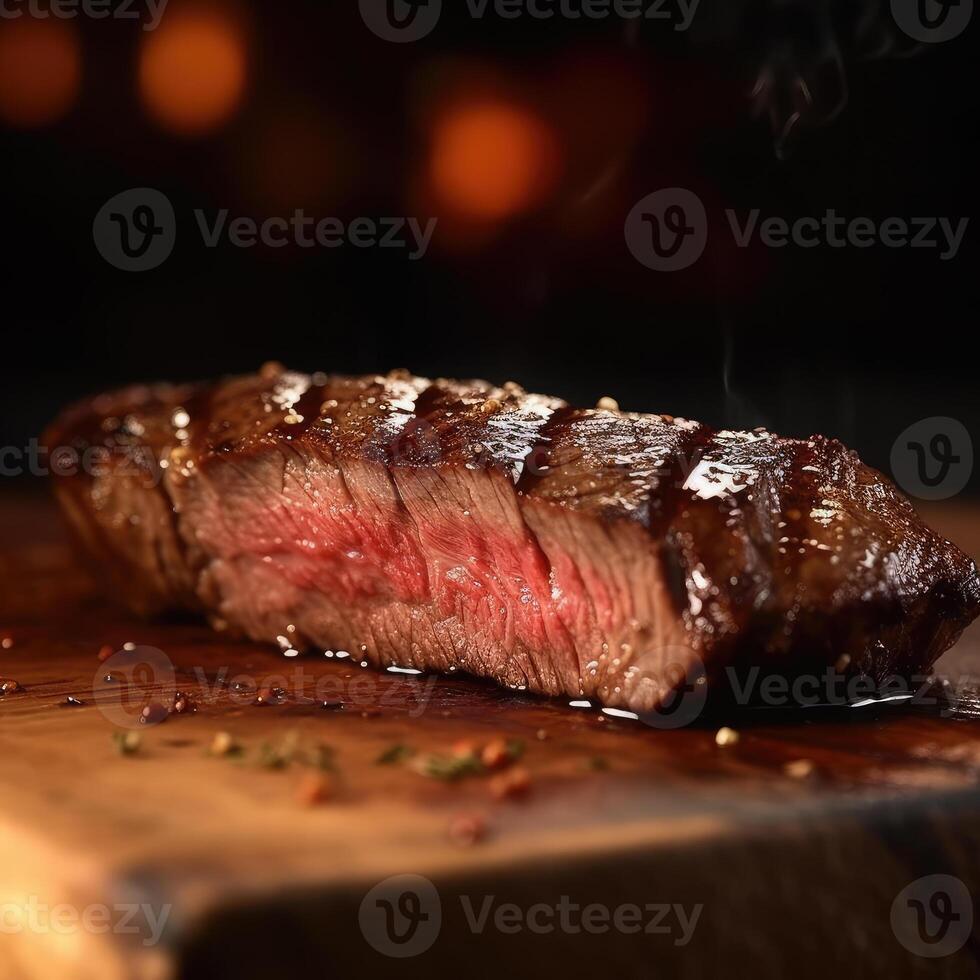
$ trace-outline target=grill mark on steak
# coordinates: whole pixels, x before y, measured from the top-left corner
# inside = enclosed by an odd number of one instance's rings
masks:
[[[431,381],[399,372],[384,376],[300,375],[272,365],[259,374],[201,386],[133,388],[69,410],[45,437],[51,445],[100,446],[107,440],[137,441],[151,463],[129,467],[114,455],[104,471],[57,480],[57,491],[80,535],[137,609],[202,608],[251,638],[272,640],[291,623],[296,644],[348,649],[375,664],[464,671],[544,693],[594,697],[608,705],[649,711],[701,660],[713,686],[727,667],[819,676],[843,656],[875,675],[924,671],[978,613],[980,592],[974,564],[923,525],[898,490],[832,439],[788,440],[765,433],[720,432],[674,417],[576,409],[561,401],[479,381]]]

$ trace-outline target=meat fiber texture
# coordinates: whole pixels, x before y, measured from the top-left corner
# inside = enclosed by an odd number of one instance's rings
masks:
[[[514,689],[583,699],[640,713],[655,711],[691,683],[716,691],[753,668],[788,680],[835,671],[881,678],[924,673],[980,611],[980,587],[974,562],[923,524],[895,486],[834,439],[783,439],[764,431],[717,431],[683,418],[571,407],[557,399],[478,381],[429,380],[401,372],[361,377],[297,373],[269,364],[255,375],[192,386],[137,386],[70,408],[46,433],[46,446],[71,447],[54,482],[63,508],[113,590],[139,612],[198,609],[220,627],[262,642],[284,637],[297,649],[345,651],[371,665],[474,674]]]

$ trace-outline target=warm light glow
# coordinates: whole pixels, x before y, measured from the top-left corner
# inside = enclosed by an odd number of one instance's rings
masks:
[[[140,92],[146,108],[162,125],[182,133],[195,134],[210,130],[230,117],[241,101],[246,81],[246,51],[242,32],[227,18],[212,10],[174,14],[146,39],[141,54],[139,73]]]
[[[22,127],[33,127],[49,124],[63,117],[73,105],[79,93],[81,74],[81,49],[75,28],[63,20],[34,18],[26,16],[13,20],[0,21],[0,119],[9,124]]]
[[[550,128],[529,110],[503,103],[487,103],[455,109],[439,121],[435,129],[430,172],[434,191],[441,202],[463,215],[478,219],[496,219],[516,214],[539,202],[555,182],[557,167],[557,142]]]

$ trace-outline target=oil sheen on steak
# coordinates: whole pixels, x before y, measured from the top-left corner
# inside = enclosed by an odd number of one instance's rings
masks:
[[[209,385],[137,387],[100,397],[67,411],[46,436],[47,446],[73,446],[86,464],[55,480],[60,499],[85,544],[133,607],[148,613],[180,607],[204,611],[218,625],[266,642],[285,635],[298,648],[342,650],[374,665],[468,672],[515,688],[595,700],[640,712],[656,709],[685,675],[719,689],[728,670],[754,667],[792,679],[847,664],[876,678],[925,672],[980,610],[977,567],[955,547],[921,523],[905,496],[834,439],[785,440],[766,432],[718,431],[675,417],[572,408],[561,401],[479,381],[431,381],[402,372],[366,377],[297,374],[269,364],[258,374]]]

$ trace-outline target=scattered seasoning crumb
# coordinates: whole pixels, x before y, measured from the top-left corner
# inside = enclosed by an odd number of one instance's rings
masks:
[[[298,735],[294,732],[289,732],[278,745],[263,741],[259,749],[258,765],[263,768],[274,769],[281,769],[286,767],[294,760],[298,745]]]
[[[515,739],[506,740],[496,739],[485,745],[480,754],[481,763],[488,769],[498,769],[506,767],[523,755],[525,746],[523,740]]]
[[[344,703],[339,700],[321,700],[317,702],[317,707],[321,710],[327,710],[332,711],[344,709]]]
[[[10,679],[0,680],[0,695],[6,695],[21,692],[23,689],[17,681]]]
[[[268,742],[260,744],[257,763],[260,767],[270,769],[278,769],[285,768],[289,760],[277,749]]]
[[[62,706],[67,707],[74,707],[83,706],[85,702],[69,694],[62,703]]]
[[[540,741],[545,741],[548,737],[547,732],[543,729],[539,729],[536,733],[536,738]]]
[[[835,663],[835,669],[838,673],[842,673],[849,667],[851,660],[850,654],[841,654]]]
[[[801,780],[806,779],[813,775],[815,768],[814,763],[808,759],[799,759],[787,763],[783,768],[785,773],[792,778]]]
[[[530,774],[524,767],[516,766],[495,776],[490,780],[489,787],[491,794],[497,799],[504,799],[520,797],[526,795],[530,788],[531,783]]]
[[[120,755],[126,756],[135,754],[139,751],[142,739],[140,734],[137,731],[113,732],[112,739]]]
[[[267,706],[271,704],[278,704],[283,700],[281,696],[283,692],[278,688],[262,688],[257,692],[254,702],[254,706]]]
[[[718,746],[723,747],[734,745],[738,742],[740,737],[737,731],[729,727],[722,727],[717,732],[715,736],[715,741]]]
[[[485,838],[487,829],[484,818],[478,814],[458,814],[451,819],[448,829],[448,833],[451,841],[459,846],[466,847],[472,846]]]
[[[312,807],[328,801],[335,795],[335,781],[326,773],[306,773],[298,785],[296,792],[296,800],[304,806]]]
[[[412,761],[411,768],[421,775],[450,782],[460,779],[466,776],[479,774],[484,771],[479,759],[475,754],[453,754],[448,756],[432,753],[420,756]]]
[[[181,692],[175,692],[172,709],[173,713],[180,714],[187,714],[196,712],[197,706],[189,696]]]
[[[142,708],[139,721],[141,725],[153,726],[166,721],[170,714],[169,710],[162,704],[158,702],[150,702]]]
[[[481,762],[487,769],[495,769],[502,768],[509,764],[512,759],[508,752],[506,742],[502,739],[495,739],[482,748],[480,755]]]
[[[414,754],[414,750],[409,746],[402,743],[396,743],[383,751],[375,760],[376,764],[381,765],[391,765],[399,763],[409,758]]]
[[[0,640],[0,645],[4,650],[8,650],[12,648],[14,644],[13,637],[7,636]]]
[[[105,644],[100,647],[97,655],[99,662],[104,662],[110,658],[114,653],[112,646]]]
[[[224,757],[239,756],[243,754],[243,749],[235,740],[231,734],[225,731],[220,731],[215,734],[210,747],[210,753],[215,756]]]
[[[130,641],[126,641],[123,645],[122,649],[127,652],[131,652],[135,650],[136,644]]]
[[[319,743],[307,751],[303,760],[309,765],[323,772],[334,772],[336,769],[334,750],[329,746]]]
[[[606,771],[610,768],[608,761],[605,757],[596,755],[597,756],[592,756],[585,760],[584,766],[587,770],[594,771]]]

